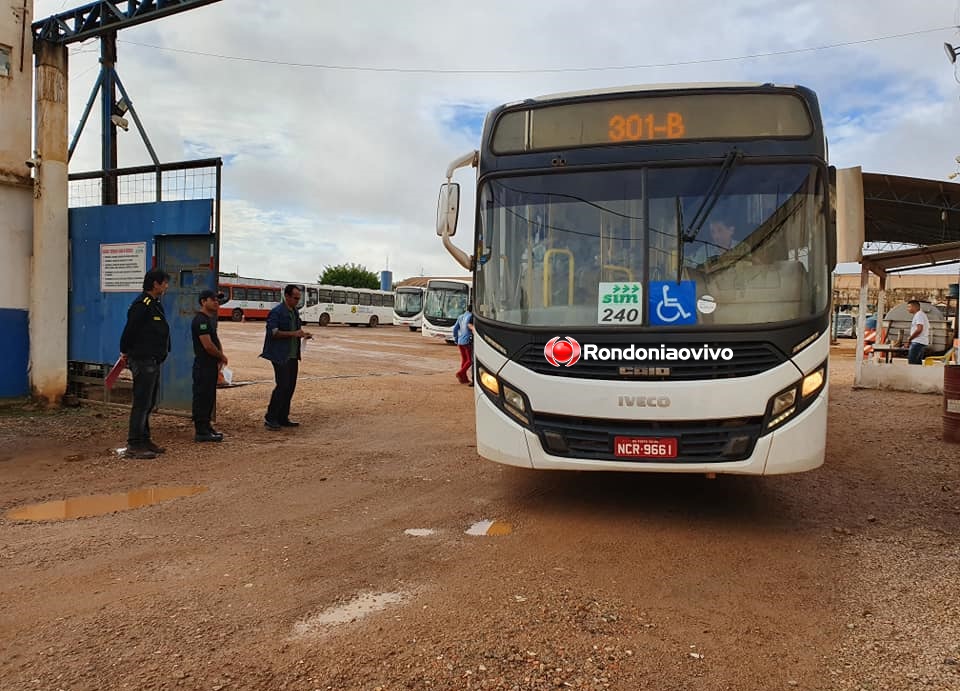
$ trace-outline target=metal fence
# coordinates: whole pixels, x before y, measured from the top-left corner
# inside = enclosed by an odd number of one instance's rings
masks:
[[[214,199],[215,230],[219,235],[222,159],[215,158],[118,169],[111,171],[97,171],[69,174],[69,208],[96,206],[104,203],[104,187],[115,183],[117,204],[126,204],[197,199]]]

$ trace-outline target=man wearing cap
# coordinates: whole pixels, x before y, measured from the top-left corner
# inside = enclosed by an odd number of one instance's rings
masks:
[[[191,329],[194,352],[192,417],[195,425],[195,442],[219,442],[223,440],[223,435],[212,428],[211,421],[215,406],[218,375],[220,367],[228,363],[217,334],[219,303],[218,295],[209,290],[203,290],[199,296],[200,310],[193,319]]]

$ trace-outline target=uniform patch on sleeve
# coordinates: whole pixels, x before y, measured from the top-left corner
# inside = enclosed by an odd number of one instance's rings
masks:
[[[208,326],[206,323],[201,323],[199,326],[200,331],[207,330]]]

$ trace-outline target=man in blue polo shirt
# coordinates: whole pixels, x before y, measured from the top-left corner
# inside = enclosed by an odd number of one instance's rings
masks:
[[[304,331],[297,309],[301,299],[301,288],[291,284],[284,287],[284,301],[271,310],[267,319],[264,346],[260,357],[270,360],[274,367],[276,385],[273,391],[265,417],[265,428],[277,431],[283,427],[297,427],[300,423],[290,420],[290,405],[295,390],[301,351],[301,339],[312,339],[312,334]]]

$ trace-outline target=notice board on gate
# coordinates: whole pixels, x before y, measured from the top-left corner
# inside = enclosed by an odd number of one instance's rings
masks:
[[[100,291],[105,292],[140,292],[147,265],[146,259],[147,245],[146,241],[135,243],[100,243]]]

